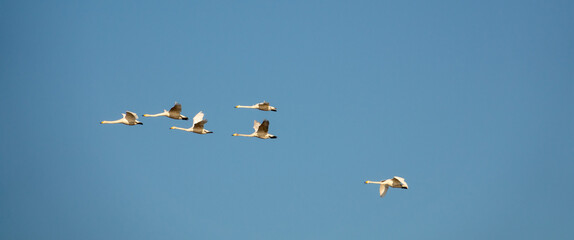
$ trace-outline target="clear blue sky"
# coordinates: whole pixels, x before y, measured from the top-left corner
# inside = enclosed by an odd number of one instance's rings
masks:
[[[0,239],[438,239],[564,239],[574,235],[574,108],[574,3],[570,1],[374,1],[0,1],[0,174]],[[126,109],[141,114],[168,110],[176,100],[183,104],[183,114],[191,117],[203,110],[213,135],[201,135],[168,129],[172,126],[187,127],[192,123],[164,118],[140,118],[144,126],[100,125],[100,120],[117,120]],[[401,175],[409,183],[409,190],[393,189],[381,200],[377,185],[363,185],[364,180],[380,180]],[[274,141],[230,136],[234,133],[251,133],[253,120],[270,119],[270,132],[278,136]],[[248,105],[265,100],[271,102],[279,112],[232,108],[237,104]]]

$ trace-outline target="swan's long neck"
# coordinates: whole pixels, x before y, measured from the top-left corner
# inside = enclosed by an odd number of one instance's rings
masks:
[[[120,120],[110,121],[102,121],[101,124],[113,124],[124,123],[123,120],[124,119],[118,119]]]
[[[365,184],[384,184],[382,182],[374,181],[365,181]]]
[[[255,134],[239,134],[235,133],[234,135],[233,133],[233,136],[237,136],[248,137],[255,137]]]
[[[176,129],[186,131],[191,131],[188,129],[183,128],[172,126],[174,127],[169,128],[172,129]]]
[[[247,108],[256,109],[259,108],[255,105],[251,106],[246,106],[238,105],[234,108]]]
[[[155,117],[164,116],[168,116],[169,114],[165,109],[164,112],[156,114],[145,114],[142,116],[147,117]]]

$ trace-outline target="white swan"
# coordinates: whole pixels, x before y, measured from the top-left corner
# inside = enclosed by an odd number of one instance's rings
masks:
[[[264,111],[276,111],[278,110],[274,107],[270,106],[268,102],[264,101],[265,102],[255,104],[255,105],[250,106],[246,106],[238,105],[234,107],[236,108],[247,108],[258,109]]]
[[[269,121],[265,119],[262,123],[260,123],[255,120],[254,119],[254,124],[253,128],[255,129],[255,132],[251,134],[240,134],[234,133],[232,136],[254,137],[257,137],[262,139],[277,138],[277,136],[268,133]]]
[[[165,116],[173,119],[180,120],[188,120],[188,117],[184,116],[180,114],[182,109],[182,105],[176,102],[175,101],[175,105],[168,111],[166,110],[165,109],[163,113],[153,114],[145,114],[142,116],[147,117],[152,117]]]
[[[126,111],[126,114],[122,113],[123,117],[121,119],[113,121],[103,121],[99,123],[104,124],[116,124],[121,123],[127,125],[135,125],[140,124],[138,125],[143,125],[143,123],[138,121],[137,122],[138,117],[137,114],[134,113],[129,111]]]
[[[365,181],[365,184],[370,184],[368,183],[375,184],[380,184],[380,196],[381,198],[385,196],[389,187],[395,188],[399,188],[408,189],[408,186],[404,179],[405,178],[395,176],[394,178],[381,181],[377,182],[378,181]]]
[[[176,129],[185,131],[190,132],[201,134],[214,133],[211,131],[207,131],[209,130],[204,129],[204,124],[207,123],[207,119],[203,119],[204,115],[204,114],[201,110],[193,119],[193,126],[187,129],[183,128],[176,127],[174,126],[169,129]]]

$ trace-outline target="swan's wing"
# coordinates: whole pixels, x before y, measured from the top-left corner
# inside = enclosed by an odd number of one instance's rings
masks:
[[[126,111],[125,117],[127,121],[131,123],[131,122],[135,122],[136,118],[137,120],[138,118],[137,114],[134,113],[129,111]]]
[[[254,120],[254,126],[253,127],[256,132],[258,131],[259,127],[261,124],[262,123],[257,122],[259,121]]]
[[[402,187],[408,187],[408,186],[404,178],[395,176],[393,179],[395,182],[399,182],[397,183]]]
[[[257,131],[261,133],[268,133],[269,121],[265,119],[261,124],[258,129]]]
[[[204,114],[201,110],[200,112],[195,115],[193,119],[193,123],[195,124],[203,120]]]
[[[175,105],[169,110],[170,114],[180,114],[182,109],[182,107],[180,103],[175,102]]]
[[[261,107],[262,106],[267,107],[265,106],[269,106],[269,103],[265,101],[261,103],[259,103],[257,104]]]
[[[203,119],[205,120],[202,120],[196,123],[194,123],[193,128],[198,128],[202,129],[204,128],[204,124],[208,122],[207,119]]]
[[[380,187],[380,196],[381,198],[385,196],[388,190],[389,186],[385,184],[381,184]]]

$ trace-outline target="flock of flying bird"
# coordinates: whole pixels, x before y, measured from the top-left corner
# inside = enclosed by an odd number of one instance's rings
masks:
[[[408,189],[408,186],[403,177],[395,177],[381,181],[365,181],[365,184],[379,184],[380,186],[379,192],[381,198],[385,196],[389,187],[396,188]],[[265,119],[262,123],[260,123],[254,119],[254,125],[253,127],[255,131],[251,134],[239,134],[235,133],[231,136],[255,137],[263,139],[277,138],[277,136],[268,133],[269,121]],[[189,128],[172,127],[169,129],[174,129],[197,133],[198,134],[204,134],[213,133],[213,132],[205,129],[204,126],[207,121],[204,117],[204,113],[201,111],[193,117],[193,125]],[[143,117],[155,117],[166,116],[166,117],[178,120],[188,120],[188,117],[181,115],[182,105],[176,102],[174,106],[169,111],[165,110],[161,113],[155,114],[143,114]],[[126,114],[122,113],[123,118],[113,121],[101,121],[100,124],[114,124],[137,125],[143,125],[143,123],[137,120],[138,118],[137,114],[126,110]],[[234,108],[245,108],[258,109],[264,111],[278,111],[275,107],[271,106],[267,101],[250,106],[246,106],[238,105]]]
[[[208,119],[203,119],[205,114],[201,111],[193,117],[193,125],[189,128],[172,127],[169,129],[174,129],[197,133],[198,134],[205,134],[212,133],[214,132],[204,129],[205,122],[206,124]],[[239,134],[235,133],[231,136],[255,137],[263,139],[277,138],[277,136],[268,133],[269,121],[265,119],[261,124],[255,120],[254,125],[255,132],[251,134]],[[155,117],[166,116],[166,117],[178,120],[188,120],[189,118],[181,114],[182,107],[181,104],[176,102],[174,106],[169,111],[165,110],[161,113],[155,114],[143,114],[143,117]],[[138,118],[137,114],[126,110],[126,114],[122,113],[123,118],[113,121],[102,121],[101,124],[114,124],[137,125],[143,125],[143,123],[137,120]],[[234,108],[249,108],[258,109],[264,111],[278,111],[275,107],[271,106],[267,101],[250,106],[246,106],[238,105]]]

